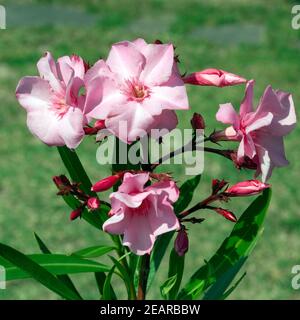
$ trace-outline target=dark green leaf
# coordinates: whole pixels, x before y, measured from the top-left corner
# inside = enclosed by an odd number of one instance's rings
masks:
[[[52,291],[56,293],[62,297],[69,300],[75,300],[79,299],[78,295],[76,294],[67,286],[46,269],[34,261],[29,257],[18,251],[13,248],[3,244],[0,244],[0,254],[1,258],[6,259],[1,262],[7,261],[10,265],[26,274],[26,276],[34,279]],[[9,280],[11,279],[11,271],[7,265],[7,263],[1,263],[6,270],[6,279]]]
[[[68,275],[58,275],[57,278],[63,282],[76,294],[77,294],[79,299],[83,299],[82,298],[80,294],[73,283],[71,279]],[[51,254],[51,252],[46,245],[39,236],[35,233],[34,234],[35,238],[42,253],[47,254]]]
[[[42,268],[51,273],[55,275],[60,275],[72,273],[95,272],[106,272],[110,270],[108,266],[101,264],[97,262],[73,256],[69,256],[57,254],[34,254],[30,255],[23,255],[26,259],[31,261],[34,265],[38,264]],[[32,273],[28,273],[26,269],[22,268],[20,265],[13,262],[6,258],[1,250],[0,259],[0,263],[5,267],[6,271],[6,276],[7,280],[23,279],[32,277]],[[9,261],[2,260],[1,257]]]
[[[182,279],[184,268],[185,255],[181,256],[178,255],[176,251],[172,249],[170,254],[169,265],[168,277],[170,278],[175,275],[176,275],[176,280],[174,284],[168,293],[168,299],[171,300],[175,299],[179,290]]]
[[[177,214],[185,210],[192,200],[193,196],[195,190],[199,184],[201,179],[201,175],[198,175],[184,182],[180,188],[180,194],[179,198],[175,204],[174,205],[174,209]]]
[[[160,288],[160,290],[161,294],[164,299],[169,299],[169,294],[173,287],[175,286],[177,278],[177,274],[174,275],[170,277],[164,282]]]
[[[104,286],[107,275],[103,272],[95,272],[95,277],[98,289],[101,296],[102,296],[104,291]],[[112,298],[112,300],[117,300],[115,293],[112,287],[109,289],[111,290],[110,295]]]
[[[233,229],[229,237],[225,239],[221,246],[216,253],[208,262],[208,263],[196,271],[187,284],[181,291],[178,296],[179,299],[197,299],[203,292],[205,290],[213,284],[225,273],[237,263],[240,259],[247,258],[256,243],[258,236],[263,232],[263,224],[271,196],[271,189],[266,189],[263,194],[256,198],[243,214]]]
[[[114,295],[112,293],[111,287],[112,288],[111,284],[111,280],[116,266],[114,265],[111,269],[107,276],[106,277],[103,287],[103,292],[102,299],[105,300],[112,300],[114,299]]]
[[[115,247],[111,246],[91,246],[93,247],[88,247],[77,251],[71,254],[77,256],[78,256],[82,258],[92,258],[99,257],[103,255],[116,249]]]

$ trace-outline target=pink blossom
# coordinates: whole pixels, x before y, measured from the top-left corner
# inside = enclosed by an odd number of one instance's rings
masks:
[[[164,128],[170,130],[175,128],[178,122],[174,109],[188,109],[188,100],[185,87],[177,68],[177,64],[174,58],[174,49],[172,44],[148,44],[142,39],[138,39],[132,42],[124,41],[113,45],[106,61],[100,59],[87,73],[86,79],[87,95],[85,110],[91,118],[105,120],[106,128],[125,142],[130,143],[152,130]],[[120,122],[126,123],[126,127],[121,127]]]
[[[206,69],[201,71],[189,74],[183,77],[183,81],[188,84],[198,85],[203,86],[215,86],[219,87],[230,86],[241,84],[246,82],[247,80],[239,76],[222,70],[210,68],[211,69]]]
[[[140,255],[150,253],[153,247],[156,237],[164,233],[174,230],[179,229],[180,226],[172,205],[179,198],[179,191],[174,181],[163,181],[155,183],[147,187],[145,185],[149,179],[149,173],[141,173],[137,174],[125,173],[123,181],[118,190],[110,195],[112,209],[110,213],[110,218],[103,224],[103,230],[113,234],[123,234],[123,244],[131,249],[135,254]]]
[[[245,96],[241,104],[239,115],[230,103],[220,105],[220,109],[216,115],[217,120],[227,124],[232,124],[226,130],[219,134],[224,139],[241,141],[237,153],[237,160],[242,162],[244,158],[252,159],[257,165],[257,169],[256,176],[262,173],[262,181],[265,182],[270,176],[274,167],[286,166],[288,162],[285,156],[283,138],[286,135],[295,127],[296,121],[296,115],[293,100],[291,94],[278,90],[273,90],[271,86],[267,87],[262,97],[256,110],[253,110],[253,89],[254,81],[252,80],[247,83]]]
[[[226,190],[226,194],[227,194],[232,197],[235,196],[249,196],[258,194],[264,190],[265,189],[269,188],[270,186],[269,184],[263,183],[258,180],[247,180],[245,181],[239,182],[232,186]]]
[[[84,96],[79,95],[79,90],[84,84],[83,80],[85,72],[85,65],[83,60],[79,57],[74,55],[70,57],[66,56],[59,58],[56,63],[51,54],[48,52],[38,61],[37,66],[40,76],[28,76],[21,79],[16,90],[16,96],[20,104],[27,112],[27,126],[32,133],[45,143],[51,146],[61,146],[66,145],[70,148],[76,148],[81,141],[84,135],[83,125],[87,123],[87,119],[83,112],[84,100]]]

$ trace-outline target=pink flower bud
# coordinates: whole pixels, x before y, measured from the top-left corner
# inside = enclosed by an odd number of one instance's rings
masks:
[[[100,204],[100,200],[96,197],[90,197],[87,202],[87,205],[90,210],[95,210],[99,208]]]
[[[247,80],[239,76],[222,70],[210,68],[211,69],[205,69],[205,70],[189,74],[188,75],[183,77],[183,81],[186,83],[195,85],[208,86],[215,86],[219,87],[230,86],[239,84],[247,82],[245,81]]]
[[[76,219],[81,216],[83,209],[84,208],[80,207],[76,209],[71,212],[70,216],[70,220],[72,220],[72,221]]]
[[[237,219],[233,212],[230,211],[222,208],[214,208],[215,212],[217,212],[219,214],[223,216],[228,220],[233,221],[231,222],[236,222],[237,220]]]
[[[189,241],[187,233],[183,227],[178,233],[176,239],[175,238],[174,248],[177,253],[179,256],[183,256],[188,250],[189,246]]]
[[[192,118],[191,121],[192,128],[196,130],[197,129],[205,129],[205,123],[203,117],[198,113],[194,113]]]
[[[70,185],[70,182],[68,178],[64,175],[59,175],[61,176],[54,176],[52,179],[55,184],[56,185],[58,189],[63,189],[65,187]]]
[[[105,121],[103,120],[97,120],[94,125],[93,127],[84,127],[84,131],[86,135],[93,135],[99,133],[97,132],[105,128]]]
[[[92,186],[91,190],[95,192],[102,192],[107,190],[111,188],[119,181],[122,176],[123,175],[117,174],[110,176],[98,181]]]
[[[265,189],[270,187],[270,185],[265,183],[263,183],[258,180],[245,180],[247,181],[240,182],[230,187],[226,192],[227,195],[231,197],[245,196],[249,196],[258,194],[264,190]]]

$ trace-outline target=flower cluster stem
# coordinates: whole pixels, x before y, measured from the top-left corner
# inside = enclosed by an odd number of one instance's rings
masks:
[[[146,254],[141,257],[140,269],[139,274],[138,292],[137,296],[137,300],[145,300],[146,295],[147,285],[150,268],[150,254]]]

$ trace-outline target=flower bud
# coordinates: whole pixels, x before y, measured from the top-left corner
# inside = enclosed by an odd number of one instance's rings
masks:
[[[178,231],[178,233],[176,239],[175,238],[174,248],[178,255],[181,256],[186,255],[184,254],[188,251],[189,245],[189,241],[187,233],[184,227]]]
[[[61,189],[65,187],[70,185],[70,182],[68,178],[64,175],[59,175],[61,176],[54,176],[52,179],[55,184],[59,190],[60,189]]]
[[[105,121],[103,120],[97,120],[94,125],[93,127],[84,127],[84,131],[86,135],[93,135],[99,133],[97,132],[105,128]]]
[[[117,174],[110,176],[98,181],[92,186],[91,190],[95,192],[102,192],[107,190],[111,188],[119,181],[122,176],[121,174]]]
[[[99,208],[100,204],[100,200],[96,197],[90,197],[87,202],[87,205],[90,210],[95,210]]]
[[[248,196],[259,194],[261,192],[265,189],[270,187],[270,185],[265,183],[260,182],[259,180],[245,180],[247,181],[240,182],[230,187],[226,192],[227,195],[231,197]]]
[[[195,85],[206,86],[215,86],[219,87],[230,86],[245,83],[247,80],[237,75],[222,70],[210,68],[211,69],[206,69],[201,71],[189,74],[183,77],[183,81],[186,83]]]
[[[212,194],[216,194],[220,191],[226,186],[227,186],[228,182],[227,182],[224,180],[213,179],[212,182]]]
[[[72,221],[76,219],[81,216],[83,209],[84,208],[80,207],[76,209],[71,212],[70,216],[70,220],[72,220]]]
[[[205,129],[205,122],[202,116],[198,113],[194,113],[192,118],[191,121],[192,128],[195,130],[198,129]]]
[[[230,211],[222,208],[214,208],[213,210],[219,214],[223,216],[228,220],[232,221],[233,222],[237,222],[237,219],[233,212]]]

